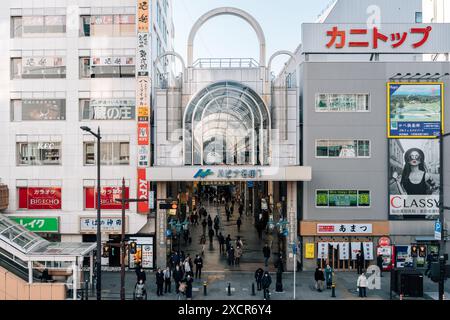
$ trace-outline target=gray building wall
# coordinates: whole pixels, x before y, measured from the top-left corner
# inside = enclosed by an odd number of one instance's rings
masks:
[[[386,84],[392,76],[398,73],[437,73],[444,74],[450,71],[450,63],[432,62],[413,63],[409,62],[350,62],[332,63],[305,62],[300,66],[301,102],[303,109],[303,165],[313,167],[312,181],[305,184],[303,199],[304,205],[303,219],[324,221],[363,220],[388,220],[388,189],[387,185],[388,165],[388,142],[386,128]],[[369,139],[371,144],[371,157],[367,159],[319,159],[315,157],[315,139],[342,139]],[[371,191],[371,207],[366,209],[339,208],[329,209],[315,207],[315,189],[335,189],[362,189]],[[370,93],[370,112],[315,112],[315,93]],[[433,235],[433,222],[420,221],[418,222],[390,221],[390,235]],[[449,164],[445,168],[445,185],[450,186],[450,138],[444,144],[445,149],[444,162]],[[444,97],[450,94],[449,77],[444,77]],[[450,128],[450,120],[448,115],[445,119],[445,127]],[[447,204],[450,200],[450,195],[447,187]],[[445,219],[450,218],[448,211]]]

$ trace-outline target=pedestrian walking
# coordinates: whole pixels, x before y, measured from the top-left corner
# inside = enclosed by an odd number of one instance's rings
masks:
[[[188,300],[192,300],[192,284],[193,280],[191,276],[191,275],[188,274],[185,281],[186,283],[186,299]]]
[[[261,281],[261,285],[263,290],[264,296],[264,300],[270,299],[270,286],[272,282],[271,276],[270,275],[268,271],[266,271],[265,270],[264,275]]]
[[[258,268],[255,272],[255,280],[257,284],[257,289],[259,292],[262,288],[261,284],[264,273],[264,270],[262,268]]]
[[[214,222],[216,223],[214,223],[214,228],[216,236],[217,236],[220,228],[219,223]]]
[[[235,242],[235,245],[236,247],[239,246],[243,249],[244,245],[243,246],[243,241],[242,241],[240,236],[237,236],[237,238]]]
[[[230,247],[228,251],[228,264],[231,265],[229,266],[234,265],[235,254],[234,249],[232,245],[230,245]]]
[[[196,278],[200,279],[201,277],[201,273],[203,266],[203,260],[200,255],[196,255],[196,259],[195,257],[194,262],[196,268],[195,277]]]
[[[268,261],[270,257],[271,252],[269,247],[267,243],[266,243],[263,249],[264,261],[266,268],[268,265]]]
[[[170,268],[168,266],[164,271],[163,276],[164,274],[164,293],[168,293],[167,292],[171,293],[171,281],[172,273]]]
[[[230,211],[228,207],[225,208],[227,220],[228,223],[230,220],[230,215],[231,215]]]
[[[366,289],[368,285],[368,281],[364,273],[364,272],[358,277],[357,282],[357,286],[359,294],[359,297],[367,297],[366,293]]]
[[[362,274],[363,267],[364,263],[364,257],[361,252],[360,250],[359,250],[356,256],[356,262],[357,270],[357,274]]]
[[[180,285],[184,275],[182,270],[179,265],[176,265],[175,269],[173,272],[173,276],[176,292],[178,295],[179,291]]]
[[[242,256],[242,248],[241,246],[237,246],[234,254],[235,258],[235,265],[239,265],[241,256]]]
[[[225,239],[221,232],[220,231],[218,238],[220,249],[220,254],[224,254],[225,253],[225,249],[224,247],[225,243]]]
[[[240,232],[240,228],[242,223],[242,221],[240,217],[239,216],[236,223],[237,225],[238,232]]]
[[[186,258],[183,264],[184,270],[185,275],[190,274],[191,274],[192,269],[191,268],[188,258]]]
[[[317,267],[314,275],[315,283],[315,287],[317,291],[322,292],[323,288],[323,281],[325,280],[323,271],[322,271],[320,267]]]
[[[239,216],[241,217],[243,213],[244,206],[242,202],[239,204],[238,212],[239,210]]]
[[[212,229],[213,223],[211,216],[208,214],[207,220],[207,224],[209,229]]]
[[[164,274],[160,268],[157,269],[156,278],[157,292],[157,296],[163,296],[163,292],[164,278]]]
[[[204,236],[206,233],[206,229],[207,223],[205,219],[204,218],[202,222],[203,232]]]
[[[206,238],[204,234],[203,234],[200,239],[200,242],[202,250],[202,255],[203,257],[204,253],[206,242]]]
[[[208,233],[210,242],[210,246],[214,245],[213,244],[213,241],[214,233],[213,229],[209,229]]]
[[[141,268],[140,264],[138,268],[136,268],[137,282],[138,284],[141,279],[145,285],[146,279],[146,275],[142,267]]]
[[[332,284],[332,280],[333,270],[330,266],[331,265],[327,264],[324,272],[325,274],[325,280],[327,289],[331,289]]]
[[[380,271],[380,277],[384,276],[382,275],[383,267],[383,258],[381,254],[378,254],[377,259],[377,266],[379,267]]]
[[[136,283],[133,296],[134,301],[135,300],[147,300],[147,293],[146,291],[144,282],[141,280],[140,280]]]
[[[230,234],[228,234],[226,240],[225,238],[226,247],[226,251],[228,252],[230,248],[231,244],[231,238]]]

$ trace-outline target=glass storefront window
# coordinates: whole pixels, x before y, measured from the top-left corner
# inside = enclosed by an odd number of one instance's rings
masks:
[[[100,149],[101,147],[101,165],[129,165],[129,142],[101,142]],[[95,142],[86,142],[84,145],[84,165],[96,165],[96,147]]]
[[[49,37],[66,33],[66,16],[62,15],[47,15],[43,16],[39,15],[35,15],[31,16],[15,16],[11,17],[11,38],[30,37]]]
[[[64,57],[48,56],[33,56],[33,57],[11,58],[11,79],[35,79],[58,78],[66,78],[66,68],[65,61]]]
[[[80,57],[79,63],[80,69],[80,78],[131,78],[135,77],[135,66],[134,57],[128,56],[124,57],[97,57],[93,58],[87,57]]]
[[[26,142],[24,143],[17,143],[18,165],[61,165],[61,142]]]
[[[136,28],[135,15],[125,14],[119,14],[113,15],[91,15],[80,16],[80,36],[85,37],[124,37],[135,36]]]
[[[370,140],[316,140],[316,157],[337,158],[363,158],[370,157]]]
[[[21,100],[17,99],[18,100],[11,100],[11,121],[29,121],[52,120],[66,120],[66,103],[65,99],[25,99]]]
[[[315,110],[318,112],[366,112],[370,111],[369,102],[369,94],[316,94]]]
[[[316,207],[344,207],[342,208],[349,207],[370,207],[371,199],[370,195],[370,191],[366,190],[316,190]]]

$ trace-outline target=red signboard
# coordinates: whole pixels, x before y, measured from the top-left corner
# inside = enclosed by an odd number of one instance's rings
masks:
[[[144,168],[138,168],[138,189],[137,191],[138,199],[148,199],[149,182],[146,180],[146,169]],[[141,201],[143,202],[138,202],[138,206],[137,211],[138,213],[147,214],[149,210],[149,208],[148,201]]]
[[[19,188],[19,209],[44,210],[50,210],[61,209],[61,187],[30,187],[28,188]]]
[[[334,226],[335,225],[319,225],[318,228],[318,233],[333,233],[335,229]]]
[[[148,145],[149,143],[149,125],[146,121],[145,123],[139,122],[138,125],[138,145]]]
[[[112,210],[121,210],[122,208],[121,202],[115,201],[122,198],[122,187],[102,187],[100,197],[101,205],[101,209]],[[97,197],[95,188],[91,187],[92,188],[85,188],[85,209],[97,209]],[[129,199],[129,187],[125,187],[125,197]],[[127,209],[129,209],[129,204],[130,203],[126,202],[125,207]]]

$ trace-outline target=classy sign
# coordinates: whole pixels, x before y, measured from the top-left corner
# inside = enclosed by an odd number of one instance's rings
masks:
[[[317,224],[317,233],[320,234],[359,234],[363,233],[364,234],[371,234],[372,232],[372,224]]]
[[[21,208],[24,201],[23,196],[22,198],[24,189],[26,190],[26,209],[35,210],[48,210],[61,209],[61,188],[55,187],[30,187],[28,188],[22,188],[22,193],[19,189],[19,202],[22,203],[18,206]]]
[[[306,23],[302,25],[302,49],[304,53],[411,53],[415,54],[428,53],[441,53],[450,52],[450,45],[445,40],[450,30],[450,24],[382,24],[379,26],[368,27],[367,24],[338,24],[316,23]]]

